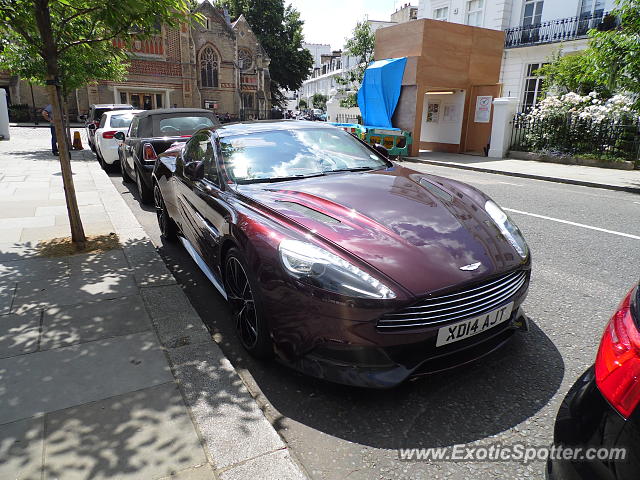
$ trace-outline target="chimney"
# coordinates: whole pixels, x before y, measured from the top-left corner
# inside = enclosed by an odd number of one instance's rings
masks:
[[[226,22],[230,25],[231,23],[229,12],[227,7],[225,6],[223,9],[223,14]]]

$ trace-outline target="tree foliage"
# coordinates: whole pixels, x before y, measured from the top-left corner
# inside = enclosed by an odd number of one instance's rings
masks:
[[[606,95],[607,93],[604,88],[596,82],[591,73],[591,59],[584,51],[562,56],[562,51],[560,48],[553,56],[550,62],[536,71],[535,74],[544,77],[544,88],[547,93],[555,93],[559,94],[573,92],[583,95],[586,95],[593,91],[598,91]]]
[[[347,41],[345,45],[345,52],[349,55],[356,57],[357,64],[355,68],[349,70],[336,79],[337,83],[343,86],[341,90],[342,93],[348,92],[346,98],[341,101],[341,106],[347,108],[357,106],[357,91],[362,83],[365,71],[368,65],[373,61],[375,46],[375,35],[367,21],[363,21],[356,24],[351,37]]]
[[[52,117],[58,139],[64,139],[62,108],[60,99],[62,88],[71,87],[86,78],[88,68],[96,68],[95,62],[79,67],[81,60],[93,55],[121,55],[112,42],[116,37],[131,42],[131,33],[135,31],[136,36],[143,37],[157,32],[158,25],[163,23],[173,27],[190,18],[189,0],[121,0],[116,3],[91,0],[0,0],[0,35],[6,43],[16,44],[15,49],[11,47],[3,57],[4,66],[10,70],[25,73],[27,77],[47,84],[52,111]],[[79,213],[71,169],[68,147],[65,141],[59,141],[60,161],[73,242],[84,245],[85,237]],[[101,67],[112,73],[113,65],[108,63]],[[28,53],[31,59],[26,61],[19,53]]]
[[[277,105],[281,104],[284,98],[279,89],[298,90],[311,71],[313,59],[309,51],[302,47],[304,39],[302,29],[304,23],[300,17],[300,13],[290,5],[286,6],[284,0],[217,0],[217,6],[227,8],[231,16],[236,18],[243,14],[271,60],[270,66],[272,102]]]
[[[610,96],[617,92],[628,92],[636,95],[637,100],[636,105],[640,107],[640,34],[640,0],[617,0],[617,5],[610,15],[604,18],[601,27],[590,31],[589,47],[574,58],[555,56],[551,64],[543,68],[541,73],[548,77],[546,82],[548,89],[558,88],[565,91],[574,90],[584,92],[589,88],[603,94]]]
[[[328,98],[328,97],[320,93],[316,93],[312,96],[311,100],[313,107],[319,109],[326,110],[326,105]]]

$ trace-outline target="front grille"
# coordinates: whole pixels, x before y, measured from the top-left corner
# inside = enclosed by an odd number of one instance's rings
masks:
[[[425,299],[414,305],[395,312],[383,315],[378,322],[378,329],[385,330],[429,326],[472,317],[492,311],[516,294],[527,281],[527,272],[520,270],[505,275],[499,278],[472,287],[459,292]]]

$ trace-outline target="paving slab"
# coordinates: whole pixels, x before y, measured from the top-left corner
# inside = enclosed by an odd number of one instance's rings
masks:
[[[181,314],[191,316],[199,316],[187,298],[181,287],[177,285],[171,285],[169,286],[162,286],[142,289],[141,294],[144,300],[151,318],[160,318],[170,316],[176,316]]]
[[[0,282],[12,281],[19,282],[48,279],[54,279],[68,276],[70,272],[68,262],[65,257],[52,258],[38,257],[33,258],[26,258],[19,260],[0,262]]]
[[[123,251],[132,270],[137,284],[142,287],[150,286],[175,285],[177,282],[160,257],[151,242],[129,242],[123,246]]]
[[[190,408],[210,455],[217,468],[221,469],[285,447],[283,442],[265,417],[255,401],[250,395],[237,373],[218,347],[213,341],[168,350],[176,376],[181,385],[186,403]],[[270,478],[262,476],[258,478]]]
[[[168,382],[174,380],[154,333],[144,332],[126,336],[8,358],[0,359],[0,424],[97,400]]]
[[[45,280],[37,280],[18,283],[11,313],[21,313],[33,308],[43,308],[56,307],[124,297],[138,293],[138,289],[133,276],[125,271],[121,273],[117,272],[93,272],[83,275],[79,274],[61,278]]]
[[[257,457],[223,472],[220,475],[221,480],[271,479],[284,480],[305,480],[307,478],[293,461],[287,449],[286,448]]]
[[[0,478],[8,480],[41,480],[42,468],[44,424],[44,416],[39,416],[0,425]]]
[[[0,316],[0,358],[5,358],[37,351],[40,334],[40,328],[41,312],[37,310],[18,315],[14,314],[4,315]]]
[[[136,333],[150,330],[152,326],[141,298],[137,295],[121,298],[61,307],[53,307],[44,311],[42,322],[42,334],[40,345],[41,351],[73,345],[108,338]]]
[[[28,242],[20,243],[13,241],[3,241],[0,234],[0,262],[4,262],[18,260],[22,260],[26,258],[31,258],[37,256],[38,253],[33,242]]]
[[[46,432],[44,459],[44,479],[85,480],[116,479],[121,480],[150,480],[167,476],[186,468],[199,466],[206,463],[205,455],[176,385],[173,382],[45,415]]]
[[[217,480],[219,477],[214,474],[213,468],[209,465],[202,465],[202,466],[177,472],[171,475],[157,480]]]

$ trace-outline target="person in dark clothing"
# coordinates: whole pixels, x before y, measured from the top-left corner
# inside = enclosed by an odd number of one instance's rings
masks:
[[[56,133],[55,128],[53,121],[52,114],[52,105],[48,104],[42,111],[42,115],[44,119],[50,122],[51,139],[52,151],[53,155],[59,155]]]

